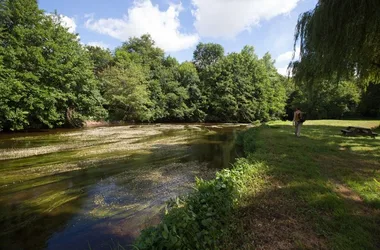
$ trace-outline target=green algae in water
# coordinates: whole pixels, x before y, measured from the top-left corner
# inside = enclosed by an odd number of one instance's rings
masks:
[[[234,142],[237,132],[233,129],[198,127],[190,126],[186,129],[182,126],[142,126],[137,128],[121,127],[112,127],[97,129],[79,130],[46,134],[28,134],[14,138],[8,137],[1,141],[0,148],[4,152],[18,151],[15,159],[0,160],[0,225],[3,230],[0,236],[0,249],[57,249],[72,246],[79,249],[86,249],[87,240],[100,248],[112,238],[128,245],[138,234],[141,229],[159,221],[159,213],[162,209],[166,200],[191,189],[196,175],[207,178],[213,175],[217,168],[228,167],[234,156]]]

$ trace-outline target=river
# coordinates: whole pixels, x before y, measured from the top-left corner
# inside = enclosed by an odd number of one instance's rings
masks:
[[[0,134],[0,249],[23,249],[27,250],[52,249],[116,249],[119,244],[125,249],[130,249],[131,245],[142,229],[159,223],[167,200],[190,191],[194,185],[196,176],[205,179],[212,178],[218,169],[230,167],[238,153],[235,147],[235,141],[239,130],[245,129],[245,125],[231,125],[226,124],[210,125],[203,124],[173,125],[146,125],[103,127],[74,130],[58,129],[28,133]]]

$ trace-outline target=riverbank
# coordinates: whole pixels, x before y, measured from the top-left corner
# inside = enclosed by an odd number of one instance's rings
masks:
[[[238,162],[232,171],[244,171],[222,185],[229,183],[237,196],[231,199],[231,194],[223,189],[221,195],[234,204],[227,212],[220,210],[224,201],[220,200],[217,192],[201,189],[202,185],[217,187],[220,183],[216,180],[200,185],[194,196],[218,197],[217,199],[211,198],[211,211],[208,215],[217,222],[208,224],[202,209],[204,205],[209,208],[210,204],[206,203],[195,209],[193,205],[195,198],[178,205],[166,215],[160,227],[156,230],[145,232],[138,242],[140,249],[154,249],[163,246],[173,249],[177,249],[196,246],[200,249],[208,248],[233,249],[380,249],[380,140],[362,137],[342,137],[339,132],[342,127],[349,126],[378,127],[380,121],[333,121],[307,121],[303,127],[301,139],[293,136],[293,127],[288,123],[278,122],[247,131],[243,137],[243,142],[246,158]],[[190,228],[179,230],[176,223],[184,223],[189,206],[194,217]],[[232,176],[229,171],[219,173],[223,176]],[[206,245],[195,245],[201,243]]]

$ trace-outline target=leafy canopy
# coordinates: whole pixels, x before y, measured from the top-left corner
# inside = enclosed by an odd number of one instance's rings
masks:
[[[1,32],[0,43],[0,58],[1,62],[0,73],[0,129],[16,130],[32,127],[51,127],[62,126],[66,121],[68,110],[71,115],[75,111],[77,118],[92,117],[99,117],[105,114],[101,105],[102,101],[92,70],[93,66],[88,56],[80,44],[76,35],[70,33],[61,25],[59,15],[47,15],[39,9],[36,0],[2,0],[0,6],[0,28]]]
[[[301,61],[291,65],[294,69],[293,73],[297,79],[307,79],[316,76],[326,78],[334,76],[345,77],[357,76],[368,81],[379,81],[380,77],[380,1],[376,0],[357,0],[353,1],[341,0],[320,0],[316,6],[315,9],[302,14],[299,19],[296,27],[295,40],[295,47],[300,43]]]

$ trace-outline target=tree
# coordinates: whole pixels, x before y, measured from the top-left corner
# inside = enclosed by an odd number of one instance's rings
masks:
[[[152,71],[153,71],[161,66],[164,59],[164,51],[161,49],[155,46],[155,43],[149,34],[144,34],[140,38],[134,37],[131,38],[120,47],[119,50],[126,51],[129,55],[132,61],[136,63],[140,63],[147,67]]]
[[[301,54],[301,59],[299,63],[295,65],[298,69],[294,72],[296,77],[301,74],[304,80],[313,70],[321,78],[330,78],[336,76],[349,78],[354,75],[364,80],[379,82],[380,76],[380,2],[377,0],[358,0],[354,1],[338,0],[329,1],[325,0],[320,0],[314,10],[309,11],[301,15],[296,26],[295,42],[295,46],[300,42]]]
[[[211,86],[213,83],[208,81],[211,77],[212,72],[211,71],[213,66],[224,57],[224,49],[221,45],[213,43],[199,43],[193,53],[193,63],[197,69],[198,75],[200,80],[199,89],[203,96],[207,99],[211,96],[212,92]],[[205,112],[208,108],[207,102],[205,106]]]
[[[269,79],[269,83],[270,87],[265,93],[267,96],[269,104],[270,102],[269,109],[269,119],[274,119],[282,117],[284,115],[284,111],[287,93],[286,92],[286,88],[288,88],[287,84],[289,84],[286,78],[280,75],[277,71],[275,66],[275,62],[272,58],[268,51],[260,61],[264,64],[265,69],[267,76],[265,76]]]
[[[359,109],[362,116],[368,117],[379,118],[380,116],[380,84],[378,84],[370,83],[365,89],[362,94],[361,99],[361,101],[359,105]]]
[[[251,122],[255,120],[268,120],[275,117],[271,115],[271,109],[276,110],[273,105],[277,105],[276,101],[283,101],[282,107],[284,107],[285,99],[285,92],[278,91],[279,85],[272,82],[267,71],[266,65],[263,61],[258,59],[253,47],[247,46],[239,53],[232,53],[221,59],[214,65],[210,67],[208,77],[205,81],[205,85],[210,86],[209,105],[207,112],[207,119],[211,121],[236,122]],[[271,96],[276,92],[283,96],[277,100]]]
[[[110,50],[108,49],[106,50],[96,46],[86,46],[86,49],[89,55],[90,60],[93,62],[94,66],[94,73],[97,77],[104,70],[109,66],[110,66],[113,60],[113,58]]]
[[[46,15],[39,9],[36,0],[3,0],[0,6],[0,23],[1,37],[0,58],[2,58],[2,67],[0,73],[0,87],[2,98],[0,109],[1,128],[14,130],[32,127],[46,127],[62,126],[67,120],[69,113],[71,118],[100,117],[105,115],[101,105],[102,101],[92,70],[92,66],[87,54],[80,44],[76,35],[70,33],[61,25],[59,16]]]
[[[289,65],[294,79],[302,94],[305,107],[313,118],[339,118],[353,113],[357,108],[362,90],[366,93],[367,86],[373,83],[380,83],[380,2],[376,0],[362,0],[352,1],[336,0],[332,1],[320,0],[314,9],[301,15],[296,26],[295,40],[294,47],[300,45],[300,61],[294,61]],[[374,98],[371,102],[376,102],[374,96],[363,94],[361,98],[368,99],[360,104],[361,113],[368,115],[371,104],[367,106],[369,97]]]
[[[161,100],[164,105],[165,114],[162,120],[169,121],[185,121],[188,117],[190,111],[187,104],[189,97],[186,87],[182,86],[179,80],[180,77],[178,69],[179,68],[179,64],[177,60],[169,56],[163,62],[163,66],[160,70],[156,72],[160,85],[164,97]]]
[[[155,47],[155,44],[150,35],[144,35],[139,38],[135,37],[131,38],[120,47],[115,50],[115,61],[130,61],[138,65],[141,65],[144,72],[147,76],[148,83],[147,84],[147,90],[150,95],[152,115],[152,119],[156,121],[165,119],[168,115],[167,100],[165,91],[163,89],[163,85],[166,85],[168,80],[174,81],[175,80],[172,69],[167,68],[179,63],[173,58],[169,58],[165,59],[164,51],[162,49]]]
[[[179,72],[178,80],[183,87],[186,88],[188,96],[188,101],[187,99],[186,104],[189,109],[187,117],[189,121],[197,122],[204,121],[206,115],[205,111],[207,103],[206,97],[203,94],[200,89],[200,80],[196,69],[194,64],[190,62],[183,62],[178,68],[178,74]]]
[[[150,121],[152,117],[152,113],[151,109],[152,103],[149,99],[149,93],[147,89],[147,85],[148,83],[147,78],[141,65],[136,64],[132,62],[119,63],[114,66],[106,69],[101,73],[101,78],[105,87],[104,98],[106,99],[110,117],[111,120],[122,121]]]
[[[320,80],[314,82],[312,89],[306,84],[297,85],[297,89],[292,93],[289,99],[289,106],[294,112],[294,107],[300,107],[307,115],[308,119],[340,119],[346,117],[351,117],[355,115],[360,101],[360,89],[354,81],[339,81],[333,80],[333,84],[330,80]]]
[[[219,59],[223,58],[224,54],[224,49],[221,45],[212,43],[199,43],[196,48],[193,54],[193,61],[196,67],[199,71],[204,70],[209,66],[216,63]]]

